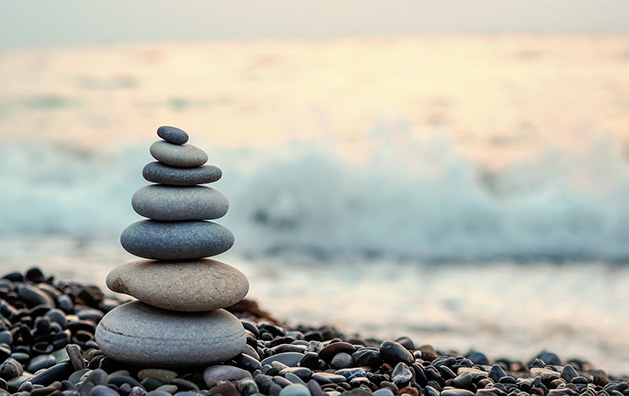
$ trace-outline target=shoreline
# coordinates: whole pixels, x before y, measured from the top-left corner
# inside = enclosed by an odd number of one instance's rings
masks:
[[[153,396],[173,394],[182,396],[207,395],[295,395],[332,396],[347,392],[354,396],[376,393],[380,396],[408,394],[414,396],[452,396],[524,394],[561,396],[578,394],[610,396],[629,391],[629,376],[608,376],[604,370],[613,371],[608,367],[595,368],[585,360],[562,360],[554,353],[544,351],[529,360],[491,360],[479,350],[462,355],[436,350],[431,345],[418,345],[402,334],[394,340],[380,340],[346,336],[330,326],[314,327],[301,324],[289,325],[261,309],[255,301],[247,300],[228,309],[242,321],[247,337],[247,349],[235,358],[214,367],[165,368],[166,374],[151,367],[133,367],[116,362],[102,354],[93,339],[94,329],[103,314],[126,301],[103,293],[99,288],[46,276],[37,268],[31,268],[24,273],[16,272],[4,275],[0,280],[4,329],[0,333],[0,388],[4,393],[40,396],[54,395],[59,396],[138,396],[148,392]]]

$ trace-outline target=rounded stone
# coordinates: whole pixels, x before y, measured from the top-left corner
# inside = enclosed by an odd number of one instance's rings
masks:
[[[222,217],[228,212],[229,202],[226,196],[217,190],[209,187],[197,186],[180,187],[163,185],[147,185],[136,191],[132,198],[132,208],[140,215],[154,220],[171,221],[199,220],[216,219]]]
[[[150,154],[158,161],[164,164],[176,167],[185,168],[192,168],[199,167],[206,163],[208,159],[207,154],[201,149],[195,146],[188,144],[179,145],[166,142],[167,141],[157,141],[150,146]]]
[[[203,378],[208,387],[212,388],[217,385],[219,381],[235,381],[244,379],[248,378],[252,378],[251,373],[247,371],[234,366],[228,365],[215,365],[206,368],[203,374]]]
[[[156,307],[178,311],[206,311],[231,306],[244,298],[248,292],[249,284],[244,274],[235,268],[222,262],[210,259],[202,259],[194,261],[178,261],[172,262],[164,261],[142,260],[134,261],[117,267],[108,274],[106,281],[108,287],[113,291],[130,295],[141,301]]]
[[[210,183],[217,181],[222,177],[222,172],[220,168],[210,165],[205,165],[195,168],[181,168],[165,165],[159,162],[149,162],[143,169],[142,174],[145,179],[150,182],[159,183],[168,185],[187,186]]]
[[[311,396],[309,389],[305,386],[300,384],[292,384],[285,387],[281,390],[279,395],[282,396]]]
[[[145,258],[160,260],[190,260],[217,255],[230,249],[234,242],[234,236],[227,228],[216,223],[204,221],[163,222],[151,220],[142,220],[128,226],[121,234],[120,241],[124,249],[134,255]]]
[[[161,138],[170,143],[180,145],[185,144],[189,138],[188,134],[184,131],[178,128],[170,126],[162,126],[157,129],[157,135]]]
[[[246,342],[244,328],[236,317],[222,309],[199,313],[179,312],[160,309],[140,302],[134,301],[120,306],[109,312],[101,321],[96,330],[95,339],[103,353],[115,360],[132,365],[141,365],[153,367],[178,367],[206,365],[231,359],[241,352]]]

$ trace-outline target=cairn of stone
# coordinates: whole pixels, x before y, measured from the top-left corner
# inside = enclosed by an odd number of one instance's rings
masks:
[[[202,150],[188,143],[188,134],[178,128],[163,126],[156,133],[163,139],[150,146],[150,153],[158,161],[147,164],[143,170],[144,179],[153,183],[139,189],[132,197],[132,207],[138,214],[147,218],[130,225],[121,234],[121,244],[129,253],[144,258],[117,267],[108,274],[106,284],[113,291],[130,295],[138,300],[120,306],[105,315],[96,329],[95,338],[102,351],[115,360],[130,364],[157,367],[198,366],[232,359],[243,350],[246,340],[244,330],[239,320],[223,308],[233,305],[244,298],[249,288],[248,280],[240,271],[222,262],[207,258],[227,251],[234,244],[234,235],[226,228],[209,220],[221,218],[228,212],[228,200],[222,193],[212,188],[200,185],[218,181],[223,174],[218,167],[205,165],[209,156]]]

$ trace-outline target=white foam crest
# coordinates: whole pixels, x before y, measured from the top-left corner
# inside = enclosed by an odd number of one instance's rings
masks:
[[[518,164],[496,171],[487,170],[456,152],[446,134],[441,131],[417,137],[404,130],[390,131],[376,128],[370,135],[368,160],[359,162],[340,154],[337,146],[329,141],[298,141],[276,148],[224,148],[196,142],[199,147],[209,148],[210,163],[222,167],[225,177],[213,185],[228,196],[232,205],[226,217],[217,221],[232,229],[237,237],[234,252],[249,255],[303,253],[321,256],[384,256],[402,259],[461,261],[503,259],[527,260],[544,259],[597,259],[614,261],[629,258],[629,244],[625,243],[629,228],[629,181],[626,161],[617,143],[609,137],[591,141],[581,152],[560,150],[550,145],[534,162]],[[141,168],[149,161],[148,144],[81,151],[64,147],[5,142],[0,148],[3,193],[0,208],[0,232],[4,234],[57,234],[81,237],[117,235],[126,225],[141,218],[131,210],[130,199],[135,190],[146,183],[141,177]]]

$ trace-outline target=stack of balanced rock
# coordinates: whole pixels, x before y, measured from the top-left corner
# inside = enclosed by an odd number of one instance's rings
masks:
[[[148,219],[131,224],[121,234],[121,243],[125,250],[144,259],[131,262],[116,268],[107,275],[106,285],[113,291],[127,294],[139,300],[122,305],[108,313],[98,325],[95,336],[102,351],[115,360],[134,365],[150,365],[154,367],[197,366],[231,359],[242,351],[246,341],[244,329],[237,318],[223,309],[236,303],[246,296],[249,286],[247,278],[238,270],[224,263],[207,258],[227,251],[234,244],[234,236],[227,228],[208,220],[220,218],[226,214],[229,204],[227,198],[217,190],[199,185],[217,181],[223,175],[219,168],[206,165],[208,157],[204,151],[187,143],[187,133],[175,127],[160,127],[157,132],[162,139],[151,146],[150,153],[158,161],[147,164],[143,171],[144,179],[154,183],[141,188],[133,195],[132,204],[135,211]]]

